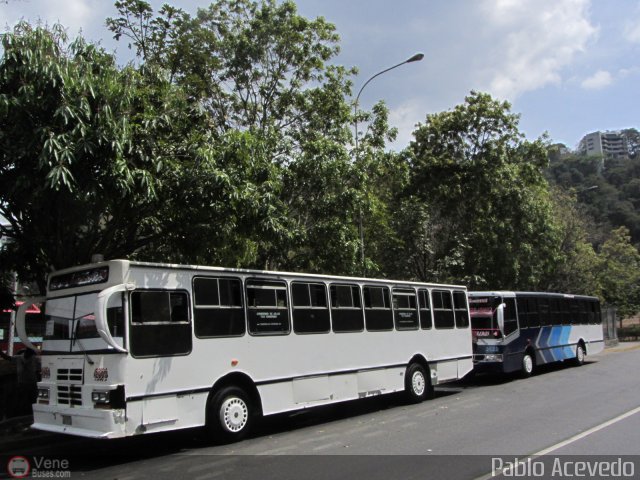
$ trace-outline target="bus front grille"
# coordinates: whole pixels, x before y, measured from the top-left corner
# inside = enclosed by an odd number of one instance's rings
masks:
[[[82,405],[82,394],[80,385],[58,385],[58,405],[78,406]]]
[[[78,382],[82,382],[83,377],[83,373],[82,369],[57,369],[57,380],[60,381]]]

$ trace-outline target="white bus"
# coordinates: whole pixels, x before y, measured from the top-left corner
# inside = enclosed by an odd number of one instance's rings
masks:
[[[472,369],[472,341],[466,289],[462,286],[196,266],[157,264],[115,260],[55,272],[49,276],[45,308],[46,331],[42,347],[42,380],[38,385],[38,401],[33,407],[35,429],[98,438],[112,438],[206,425],[219,440],[234,441],[244,437],[256,417],[404,390],[409,399],[417,402],[429,397],[435,385],[461,378]],[[24,331],[24,315],[18,311],[19,334]]]
[[[587,354],[592,355],[601,352],[604,347],[600,303],[597,297],[554,293],[493,291],[489,292],[469,292],[469,298],[474,347],[475,372],[496,372],[503,373],[518,372],[524,377],[530,376],[536,367],[548,363],[571,360],[575,365],[582,365]]]

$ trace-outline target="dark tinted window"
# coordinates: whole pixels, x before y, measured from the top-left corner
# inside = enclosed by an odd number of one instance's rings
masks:
[[[551,325],[551,314],[549,300],[548,298],[539,298],[538,301],[538,309],[539,315],[540,325],[543,326]]]
[[[370,286],[364,286],[363,291],[366,328],[370,331],[387,331],[393,329],[393,314],[391,306],[389,291],[388,287]]]
[[[467,328],[469,325],[469,313],[467,307],[467,299],[465,291],[454,291],[453,293],[455,316],[455,322],[457,328]]]
[[[334,332],[349,332],[362,331],[364,327],[364,319],[360,295],[360,290],[357,285],[341,284],[332,284],[330,288],[332,325]]]
[[[397,330],[413,330],[418,329],[419,322],[418,317],[417,300],[415,290],[411,289],[393,289],[393,299],[395,319],[395,325]]]
[[[242,288],[240,279],[219,277],[197,277],[193,279],[194,302],[194,327],[196,336],[201,338],[212,337],[237,336],[243,335],[246,331],[244,310],[242,300]]]
[[[328,305],[327,300],[326,288],[325,284],[293,282],[291,286],[293,300],[292,304],[293,308],[293,320],[294,332],[299,333],[327,333],[330,329],[330,322]]]
[[[420,324],[422,329],[431,329],[432,327],[431,308],[429,291],[425,289],[419,289],[418,292],[419,307],[420,317]]]
[[[454,328],[455,322],[451,293],[450,291],[442,290],[432,290],[432,305],[434,316],[435,329],[443,329]]]
[[[505,298],[504,301],[505,305],[504,312],[504,336],[508,335],[516,331],[518,327],[516,313],[515,298]]]
[[[246,285],[246,291],[249,333],[254,334],[285,334],[290,331],[288,311],[287,292],[286,284],[284,282],[259,280],[247,280]]]
[[[516,301],[519,323],[521,329],[528,327],[529,316],[528,305],[528,301],[526,298],[518,297]]]
[[[131,311],[130,344],[131,352],[134,357],[144,357],[181,355],[189,353],[192,347],[192,338],[189,311],[189,302],[187,292],[165,291],[150,291],[134,291],[131,295]]]

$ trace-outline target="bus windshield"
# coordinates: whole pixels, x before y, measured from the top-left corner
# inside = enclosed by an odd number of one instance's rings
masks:
[[[50,299],[46,302],[45,325],[45,333],[43,345],[43,351],[69,352],[97,350],[106,350],[107,345],[97,332],[94,313],[98,293],[96,293]],[[113,296],[110,300],[107,309],[108,326],[114,339],[122,344],[124,327],[122,303],[122,296]]]
[[[497,317],[497,308],[502,302],[502,298],[497,296],[477,297],[469,297],[469,303],[471,319],[471,325],[473,330],[498,330],[499,328]]]

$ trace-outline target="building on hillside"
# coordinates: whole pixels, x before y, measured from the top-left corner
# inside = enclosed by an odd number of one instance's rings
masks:
[[[580,142],[578,150],[583,154],[590,156],[596,156],[608,159],[629,158],[630,154],[627,139],[620,131],[605,131],[607,132],[596,131],[585,135]]]

